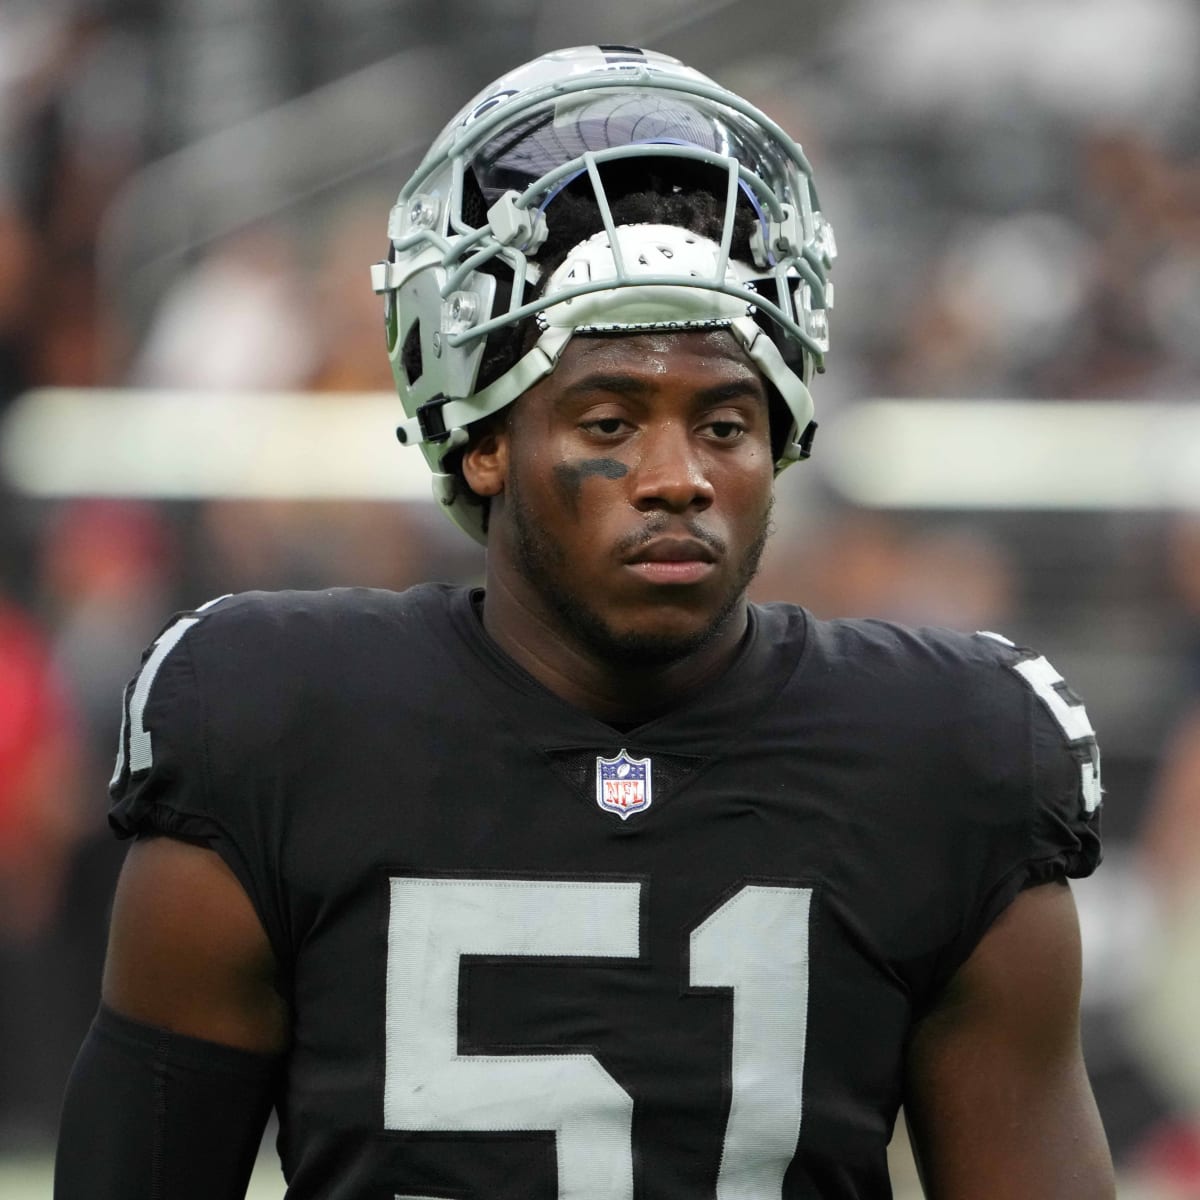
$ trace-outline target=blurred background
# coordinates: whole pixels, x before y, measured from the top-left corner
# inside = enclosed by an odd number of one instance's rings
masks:
[[[814,387],[822,427],[812,462],[780,480],[777,531],[755,595],[801,602],[816,612],[998,630],[1045,653],[1087,701],[1104,753],[1106,867],[1076,889],[1086,941],[1085,1044],[1126,1199],[1200,1198],[1200,409],[1200,7],[1190,0],[597,0],[0,0],[0,1195],[43,1195],[63,1082],[96,1003],[109,898],[123,850],[105,832],[105,789],[116,745],[121,687],[169,614],[233,589],[478,580],[483,558],[428,502],[422,464],[390,440],[397,417],[368,264],[384,255],[386,210],[429,139],[469,96],[502,71],[546,49],[597,41],[642,44],[674,54],[748,96],[804,142],[840,243],[830,372]],[[918,1197],[900,1131],[895,1148],[897,1197]],[[278,1168],[265,1164],[255,1195],[279,1196]]]

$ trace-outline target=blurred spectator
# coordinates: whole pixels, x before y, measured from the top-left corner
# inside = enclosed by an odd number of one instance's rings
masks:
[[[316,238],[316,252],[312,255],[307,290],[312,298],[314,338],[317,346],[317,360],[307,386],[316,391],[390,391],[394,386],[384,343],[381,305],[368,283],[367,265],[384,257],[387,239],[379,217],[389,209],[392,197],[372,193],[339,206],[321,235]]]
[[[950,237],[931,274],[928,302],[912,308],[899,340],[899,352],[890,368],[894,392],[934,397],[1008,397],[1037,391],[1038,373],[1057,360],[1082,318],[1096,249],[1070,219],[1050,212],[1030,212],[988,221],[964,219]]]
[[[50,617],[45,631],[10,605],[0,604],[0,1150],[26,1150],[52,1138],[67,1070],[95,1006],[109,902],[122,851],[105,826],[105,786],[116,744],[120,693],[169,608],[166,589],[171,564],[170,541],[161,519],[152,507],[105,500],[66,505],[46,522],[39,576],[40,590]]]
[[[1200,903],[1200,697],[1198,693],[1191,707],[1182,714],[1164,750],[1161,767],[1142,841],[1142,851],[1147,877],[1154,888],[1160,903],[1168,914],[1176,916],[1193,904]],[[1196,995],[1200,999],[1200,979],[1198,975]]]
[[[68,502],[46,524],[41,550],[40,588],[53,622],[55,663],[70,687],[88,735],[89,774],[98,781],[109,770],[116,745],[121,691],[136,669],[142,649],[151,640],[175,601],[172,592],[176,562],[172,531],[159,511],[149,504],[109,500]],[[93,829],[101,826],[102,796],[93,797]]]
[[[0,409],[25,387],[27,375],[24,351],[29,335],[29,314],[26,302],[34,276],[36,242],[32,229],[17,208],[0,190]]]
[[[823,619],[836,616],[856,617],[885,615],[895,595],[904,571],[907,531],[902,519],[890,514],[847,509],[796,530],[784,515],[775,517],[779,527],[768,545],[759,577],[754,582],[752,595],[759,599],[780,600],[802,604]]]
[[[178,280],[162,301],[131,373],[133,383],[143,386],[238,390],[285,390],[301,386],[311,375],[317,364],[306,279],[296,265],[298,255],[282,227],[260,226],[216,246]]]
[[[1147,1200],[1195,1200],[1200,1194],[1200,1122],[1174,1121],[1164,1123],[1141,1147],[1131,1167],[1141,1187]]]
[[[482,571],[482,552],[456,532],[441,514],[429,505],[300,501],[248,502],[229,500],[204,504],[199,526],[206,575],[220,591],[289,587],[370,586],[401,589],[426,580],[472,582]]]
[[[994,0],[889,0],[849,5],[836,40],[841,50],[851,57],[846,76],[880,106],[880,115],[890,121],[939,119],[958,126],[980,125],[1018,102],[1083,124],[1121,121],[1159,130],[1186,116],[1200,78],[1200,15],[1191,0],[1090,0],[1084,12],[1075,0],[1045,0],[1002,3]]]
[[[95,294],[95,243],[102,214],[121,183],[143,160],[146,107],[146,75],[143,46],[131,25],[99,7],[62,0],[46,4],[17,3],[0,6],[0,259],[0,396],[0,402],[24,387],[44,383],[89,385],[100,380],[103,341],[120,341],[111,310]]]
[[[1167,541],[1168,573],[1191,636],[1191,693],[1164,749],[1139,846],[1143,876],[1157,903],[1159,926],[1153,946],[1153,968],[1147,993],[1131,1015],[1135,1036],[1146,1061],[1152,1065],[1183,1116],[1158,1127],[1141,1148],[1138,1167],[1149,1177],[1163,1180],[1171,1197],[1189,1198],[1200,1195],[1200,1038],[1197,1026],[1197,998],[1200,994],[1200,517],[1180,516],[1172,523]]]
[[[82,1030],[73,1016],[81,980],[72,975],[56,934],[68,902],[68,877],[74,849],[83,830],[76,726],[60,679],[52,664],[48,639],[30,618],[0,598],[0,1151],[50,1136],[70,1056],[67,1046]]]
[[[1136,396],[1190,394],[1196,356],[1189,337],[1180,335],[1180,326],[1187,330],[1198,284],[1187,276],[1188,263],[1197,266],[1198,224],[1193,212],[1200,197],[1194,181],[1196,163],[1176,163],[1145,134],[1101,128],[1085,134],[1080,151],[1076,219],[1096,239],[1086,305],[1059,361],[1043,374],[1051,394],[1088,397]]]
[[[766,600],[786,599],[803,605],[821,616],[877,617],[917,625],[937,625],[970,632],[980,629],[1010,630],[1016,609],[1017,581],[1015,568],[1004,549],[981,529],[960,523],[953,526],[922,528],[896,514],[849,509],[826,518],[819,528],[792,530],[784,523],[769,546],[760,577],[754,584],[754,595]]]
[[[927,529],[914,537],[907,548],[904,568],[887,611],[895,619],[905,624],[934,625],[966,631],[1011,629],[1016,609],[1017,579],[1014,565],[1000,544],[981,529],[960,523],[951,527]]]
[[[52,665],[49,642],[31,620],[0,599],[0,939],[19,942],[37,937],[54,917],[68,855],[81,830],[76,729],[59,676]]]
[[[1166,541],[1167,573],[1185,623],[1184,652],[1188,655],[1190,694],[1164,750],[1153,799],[1140,843],[1147,874],[1166,912],[1173,913],[1193,902],[1200,904],[1200,516],[1183,515],[1172,521]],[[1198,1075],[1197,1101],[1200,1106],[1200,1079]]]

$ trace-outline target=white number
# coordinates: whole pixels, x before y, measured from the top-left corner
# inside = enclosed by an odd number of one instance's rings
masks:
[[[1099,807],[1102,799],[1099,750],[1094,731],[1083,703],[1075,697],[1068,699],[1067,686],[1063,677],[1044,656],[1017,661],[1011,668],[1026,681],[1057,723],[1067,741],[1073,745],[1084,747],[1088,752],[1088,761],[1080,764],[1083,802],[1086,813],[1091,814]],[[996,633],[981,631],[979,635],[991,638],[1009,646],[1015,645],[1010,640]]]
[[[110,786],[116,786],[125,767],[125,750],[126,730],[129,730],[129,770],[134,773],[149,769],[153,764],[151,732],[144,726],[144,712],[156,677],[164,661],[188,631],[203,619],[197,614],[176,619],[157,639],[151,652],[142,666],[130,696],[127,711],[123,707],[117,759]],[[202,613],[230,595],[226,594],[209,601],[195,610],[196,614]]]
[[[638,958],[639,884],[392,878],[386,992],[384,1123],[388,1129],[431,1131],[556,1130],[560,1197],[632,1197],[631,1097],[590,1054],[461,1056],[457,1053],[459,960],[465,954]]]
[[[1057,722],[1069,742],[1086,743],[1090,752],[1089,761],[1080,764],[1083,802],[1085,811],[1090,814],[1098,808],[1101,802],[1101,790],[1099,753],[1094,731],[1082,702],[1069,703],[1058,690],[1066,686],[1065,681],[1044,656],[1016,663],[1013,669],[1026,680]]]
[[[783,1178],[795,1152],[802,1116],[801,1093],[805,1053],[808,985],[808,936],[811,890],[747,885],[691,933],[691,983],[696,986],[734,986],[732,1098],[717,1186],[717,1200],[756,1200],[781,1194]]]
[[[552,1130],[556,1133],[559,1200],[622,1200],[633,1196],[632,1099],[592,1055],[565,1053],[491,1056],[458,1054],[458,987],[461,956],[470,954],[638,959],[640,883],[395,878],[391,880],[385,1020],[384,1124],[388,1129],[410,1131]],[[731,987],[734,991],[732,1099],[718,1182],[718,1200],[778,1196],[799,1135],[808,992],[808,924],[811,889],[748,885],[715,911],[691,935],[690,983],[696,987]]]

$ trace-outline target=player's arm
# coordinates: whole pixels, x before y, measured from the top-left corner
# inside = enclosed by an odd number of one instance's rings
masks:
[[[82,1048],[66,1092],[55,1174],[55,1200],[140,1200],[167,1195],[174,1200],[242,1198],[272,1100],[288,1029],[287,1009],[275,986],[275,965],[270,945],[250,900],[229,867],[211,850],[163,836],[135,841],[123,867],[114,904],[99,1015]]]
[[[1078,921],[1070,891],[1064,882],[1040,885],[1022,892],[989,930],[934,1008],[913,1031],[907,1064],[905,1106],[918,1166],[929,1200],[1027,1200],[1031,1197],[1052,1197],[1056,1200],[1102,1200],[1116,1196],[1111,1159],[1081,1055],[1078,1018],[1081,968]]]

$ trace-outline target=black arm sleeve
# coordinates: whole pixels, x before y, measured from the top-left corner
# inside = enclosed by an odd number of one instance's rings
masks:
[[[54,1200],[242,1200],[272,1101],[282,1060],[190,1038],[126,1018],[102,1006],[82,1045],[66,1089],[55,1169]]]

